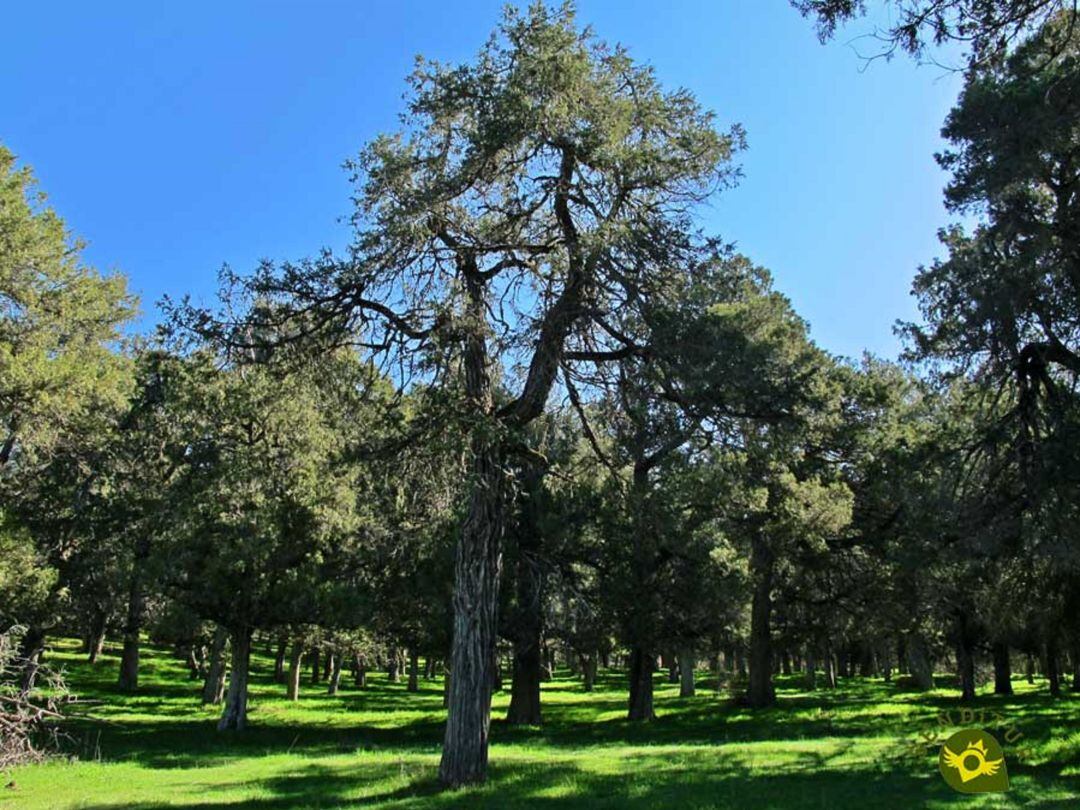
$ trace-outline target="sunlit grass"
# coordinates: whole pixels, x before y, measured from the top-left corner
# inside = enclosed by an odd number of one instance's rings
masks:
[[[510,728],[501,722],[509,698],[505,691],[495,695],[491,777],[484,787],[453,793],[439,792],[436,779],[443,718],[441,681],[424,681],[415,695],[373,672],[366,690],[356,690],[344,677],[341,694],[330,698],[321,686],[306,686],[300,703],[286,702],[282,685],[271,683],[267,658],[256,659],[249,732],[221,736],[214,729],[218,710],[199,706],[199,684],[189,679],[184,664],[160,650],[147,650],[140,692],[129,696],[115,691],[116,657],[110,654],[92,668],[69,645],[61,644],[50,657],[65,664],[71,684],[86,701],[79,711],[93,717],[76,724],[71,745],[79,760],[22,768],[5,775],[0,807],[55,808],[154,808],[167,806],[281,808],[354,806],[379,808],[648,807],[942,807],[958,803],[977,807],[1080,806],[1080,698],[1049,699],[1043,683],[1014,682],[1018,694],[1008,699],[982,694],[976,706],[990,717],[999,711],[1024,734],[1015,747],[1005,747],[1012,788],[1007,795],[967,797],[952,793],[937,773],[936,748],[912,751],[921,734],[936,734],[938,712],[949,710],[960,719],[954,690],[943,688],[923,695],[875,680],[851,679],[834,691],[806,691],[796,676],[779,679],[779,706],[762,712],[741,708],[711,688],[703,672],[698,697],[686,699],[657,675],[657,722],[643,725],[625,722],[625,681],[619,672],[602,673],[592,694],[566,674],[544,686],[545,724],[540,728]]]

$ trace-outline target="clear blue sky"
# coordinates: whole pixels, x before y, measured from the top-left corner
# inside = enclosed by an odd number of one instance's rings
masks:
[[[243,271],[261,258],[294,258],[346,244],[350,189],[340,164],[374,134],[394,129],[414,54],[457,62],[473,55],[500,16],[500,2],[360,2],[356,0],[229,0],[225,2],[106,2],[16,3],[4,10],[4,45],[0,52],[0,140],[34,168],[52,203],[89,245],[88,259],[99,268],[123,270],[142,299],[146,326],[156,318],[155,302],[166,293],[210,300],[222,262]],[[939,194],[945,178],[933,162],[941,124],[959,89],[959,76],[901,59],[864,65],[852,40],[871,23],[853,25],[825,47],[786,0],[707,0],[669,3],[580,0],[578,15],[605,39],[627,45],[636,58],[653,64],[664,83],[691,88],[722,123],[741,122],[748,132],[750,150],[741,156],[746,178],[708,210],[706,225],[770,269],[825,348],[838,353],[896,355],[893,321],[915,316],[908,285],[917,267],[938,253],[935,231],[948,220]]]

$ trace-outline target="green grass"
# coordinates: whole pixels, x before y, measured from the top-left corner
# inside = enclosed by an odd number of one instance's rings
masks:
[[[937,747],[920,755],[911,752],[920,732],[936,732],[938,712],[961,709],[950,689],[920,695],[877,680],[850,679],[834,692],[804,692],[795,678],[779,680],[777,708],[755,712],[734,706],[728,697],[703,688],[695,698],[683,699],[657,676],[657,722],[637,725],[625,722],[625,679],[617,672],[602,673],[594,694],[566,675],[544,687],[545,726],[513,729],[501,722],[508,700],[506,692],[496,694],[489,783],[477,789],[441,793],[436,778],[443,718],[440,682],[423,680],[418,694],[373,673],[366,691],[345,686],[337,698],[310,686],[297,705],[283,700],[283,687],[270,682],[268,660],[257,658],[248,731],[234,736],[215,733],[216,709],[202,708],[183,664],[162,651],[147,649],[139,694],[123,696],[113,688],[118,660],[109,653],[93,668],[76,655],[73,644],[60,644],[51,654],[52,663],[64,662],[71,685],[87,701],[79,710],[97,719],[79,721],[72,735],[78,759],[24,767],[4,775],[0,808],[153,808],[179,806],[207,808],[518,808],[758,808],[1080,806],[1080,698],[1049,699],[1044,684],[1016,682],[1017,696],[1008,699],[982,694],[974,708],[1004,714],[1025,736],[1005,751],[1012,787],[1008,794],[970,797],[952,793],[937,773]]]

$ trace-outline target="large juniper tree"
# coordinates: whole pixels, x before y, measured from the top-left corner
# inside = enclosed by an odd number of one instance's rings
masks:
[[[403,130],[373,141],[352,166],[356,173],[355,245],[347,262],[328,257],[284,268],[265,267],[248,287],[278,301],[283,321],[302,313],[300,330],[359,331],[361,343],[397,362],[401,374],[422,367],[432,380],[459,379],[470,442],[470,493],[456,551],[451,692],[440,779],[451,787],[481,781],[486,773],[502,533],[508,507],[505,463],[521,429],[542,413],[562,363],[622,357],[634,350],[612,326],[611,312],[639,305],[653,279],[681,271],[692,231],[692,207],[736,174],[728,161],[743,139],[737,128],[723,135],[688,91],[664,91],[651,70],[578,28],[570,5],[553,11],[538,3],[526,13],[508,10],[500,26],[472,63],[452,66],[420,61],[413,75]]]

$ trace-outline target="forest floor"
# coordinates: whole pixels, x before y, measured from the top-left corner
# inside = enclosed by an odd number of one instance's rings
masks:
[[[625,679],[619,672],[602,673],[592,694],[566,672],[543,687],[545,722],[543,728],[509,728],[502,721],[509,698],[505,690],[495,696],[489,783],[477,789],[440,793],[436,779],[443,719],[441,682],[423,680],[417,694],[375,672],[363,691],[344,681],[340,695],[327,697],[324,685],[307,687],[298,704],[285,701],[283,686],[271,682],[269,658],[256,658],[248,731],[234,736],[214,731],[218,709],[199,706],[197,683],[188,679],[186,667],[163,650],[147,649],[139,693],[125,696],[114,688],[118,661],[113,648],[92,668],[71,644],[59,643],[49,654],[53,664],[63,663],[71,686],[85,701],[78,711],[94,718],[79,721],[70,745],[79,759],[22,767],[1,776],[0,808],[152,808],[182,806],[205,808],[517,808],[690,808],[1001,807],[1080,807],[1080,695],[1050,700],[1044,682],[1015,681],[1016,697],[980,696],[973,709],[986,711],[984,723],[1004,745],[1011,787],[1007,794],[967,796],[951,792],[937,771],[939,745],[962,721],[954,689],[917,694],[877,680],[846,678],[836,691],[804,692],[797,677],[779,678],[777,708],[755,712],[735,706],[728,693],[716,694],[702,672],[697,697],[680,699],[676,687],[657,674],[656,721],[645,725],[625,722]],[[1005,742],[998,713],[1024,734],[1014,745]],[[952,712],[953,725],[942,729],[936,720],[942,711]],[[936,737],[938,744],[915,749],[923,734]]]

